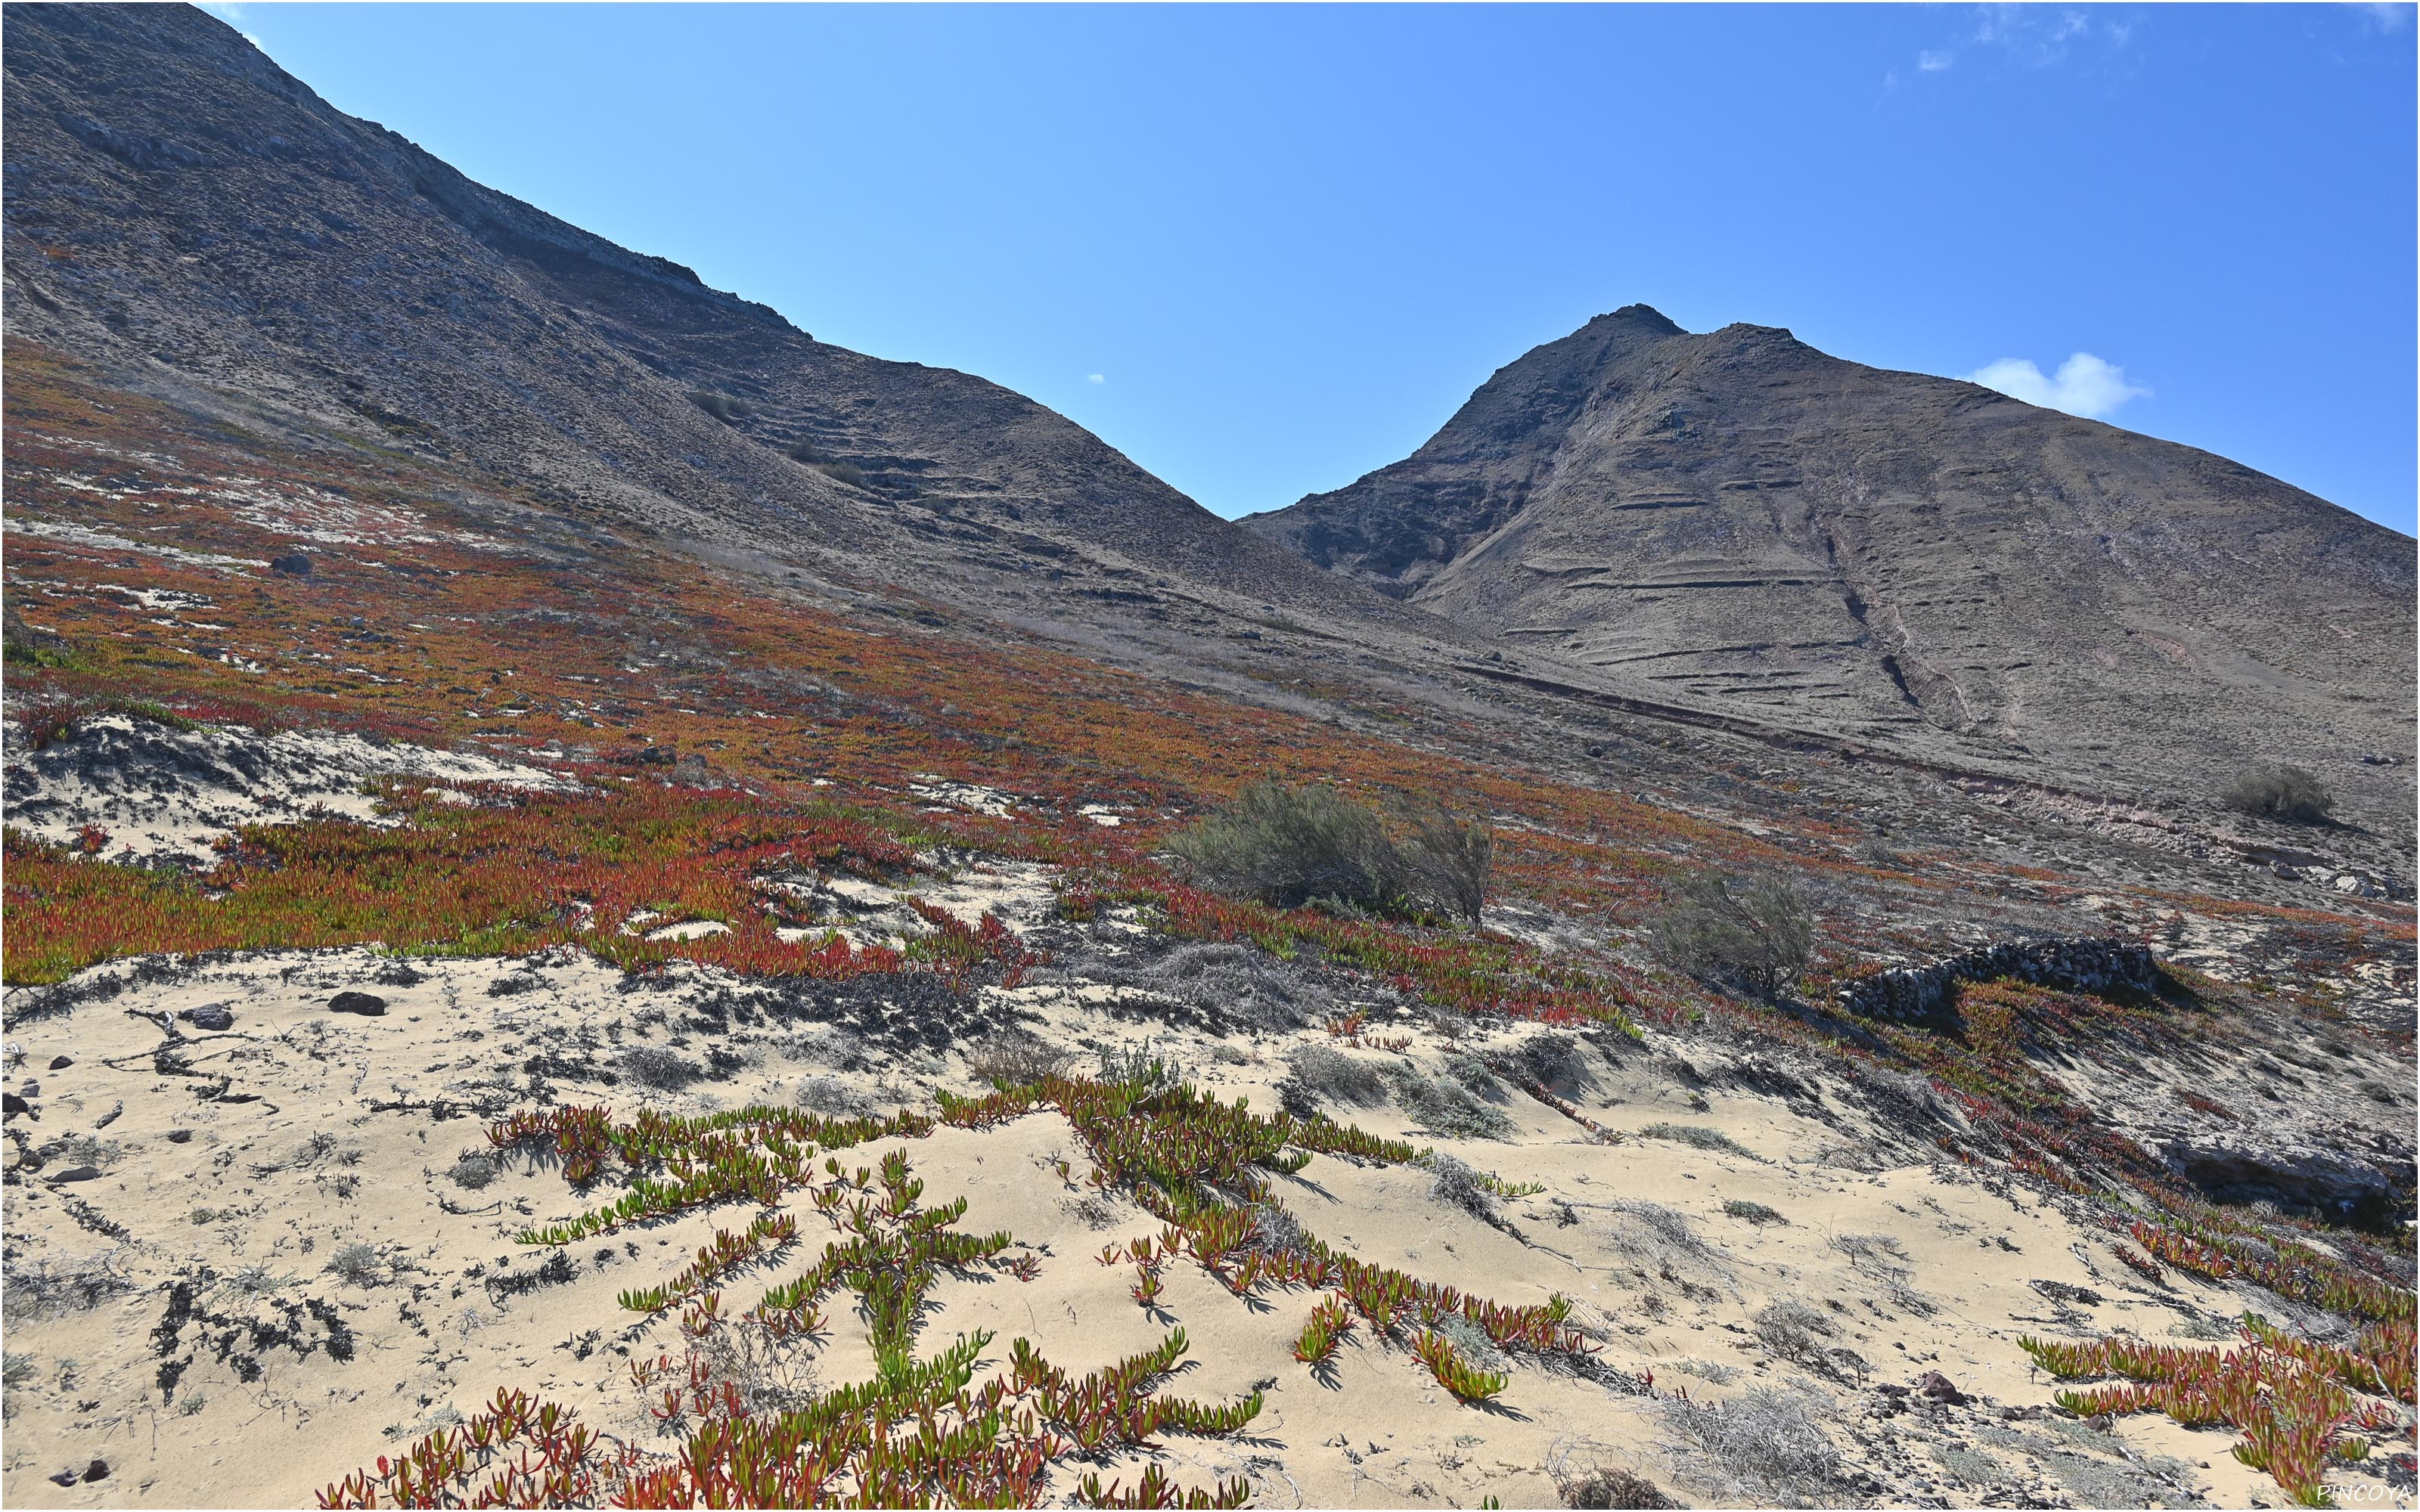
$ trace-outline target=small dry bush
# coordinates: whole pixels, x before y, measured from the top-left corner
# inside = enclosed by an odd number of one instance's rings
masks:
[[[2221,794],[2223,803],[2237,811],[2306,824],[2324,823],[2335,804],[2334,795],[2315,774],[2297,766],[2281,764],[2252,769],[2238,775]]]
[[[1776,1355],[1789,1360],[1804,1362],[1821,1359],[1823,1341],[1836,1335],[1838,1325],[1819,1309],[1792,1298],[1773,1302],[1754,1315],[1752,1325],[1756,1337]]]
[[[50,1261],[11,1262],[0,1286],[0,1310],[20,1319],[87,1311],[115,1296],[132,1289],[132,1282],[120,1273],[113,1260],[114,1252],[54,1265]]]
[[[1377,1072],[1365,1062],[1326,1045],[1309,1045],[1291,1052],[1286,1058],[1290,1073],[1279,1089],[1281,1102],[1297,1116],[1306,1116],[1331,1103],[1357,1106],[1375,1106],[1387,1102],[1387,1089]]]
[[[1013,1031],[997,1035],[975,1048],[967,1057],[970,1072],[1001,1089],[1028,1086],[1069,1072],[1077,1058],[1075,1053],[1049,1044],[1032,1034]]]
[[[1437,1153],[1429,1157],[1428,1165],[1434,1176],[1431,1194],[1435,1199],[1485,1219],[1494,1214],[1493,1196],[1479,1172],[1468,1165],[1449,1154]]]
[[[1674,884],[1654,927],[1652,946],[1657,958],[1673,969],[1771,998],[1796,981],[1812,955],[1815,915],[1802,888],[1786,879],[1766,873],[1737,881],[1705,871]]]
[[[873,1101],[847,1081],[838,1076],[822,1075],[801,1078],[795,1097],[799,1104],[814,1112],[842,1117],[856,1117],[871,1111]]]
[[[1653,1483],[1628,1468],[1606,1463],[1601,1457],[1612,1451],[1592,1442],[1564,1439],[1551,1446],[1544,1467],[1564,1506],[1575,1508],[1671,1508],[1681,1504]]]
[[[1753,1153],[1722,1132],[1713,1128],[1659,1121],[1644,1126],[1637,1132],[1639,1136],[1686,1144],[1697,1149],[1738,1155],[1755,1159]]]
[[[667,1049],[655,1046],[639,1046],[623,1052],[616,1061],[617,1070],[629,1080],[643,1086],[668,1091],[681,1090],[701,1077],[705,1072],[698,1065]]]
[[[1891,1281],[1904,1280],[1912,1273],[1907,1264],[1909,1257],[1903,1245],[1892,1236],[1881,1234],[1841,1234],[1832,1240],[1832,1248],[1849,1258],[1855,1269],[1877,1278]]]
[[[1389,1064],[1383,1072],[1391,1086],[1396,1103],[1426,1132],[1441,1138],[1508,1140],[1514,1127],[1505,1114],[1453,1082],[1432,1081],[1405,1064]]]
[[[325,1270],[342,1281],[367,1288],[380,1285],[386,1278],[385,1261],[379,1247],[373,1243],[356,1242],[340,1246],[326,1263]]]
[[[1429,807],[1406,814],[1401,840],[1390,835],[1379,813],[1324,782],[1293,789],[1266,780],[1248,786],[1227,806],[1171,839],[1169,848],[1210,888],[1280,907],[1298,907],[1316,902],[1389,916],[1427,912],[1476,921],[1492,865],[1492,835],[1486,826]]]
[[[457,1185],[468,1191],[483,1190],[502,1173],[502,1163],[494,1156],[483,1150],[463,1154],[447,1171],[448,1178]]]
[[[1821,1497],[1840,1472],[1841,1456],[1801,1394],[1760,1387],[1726,1400],[1700,1402],[1676,1397],[1662,1403],[1669,1423],[1705,1453],[1706,1461],[1732,1483],[1748,1489],[1763,1498],[1792,1506]]]
[[[1745,1221],[1756,1226],[1776,1225],[1788,1226],[1789,1220],[1780,1211],[1767,1205],[1748,1199],[1730,1199],[1725,1202],[1723,1210],[1726,1215]]]

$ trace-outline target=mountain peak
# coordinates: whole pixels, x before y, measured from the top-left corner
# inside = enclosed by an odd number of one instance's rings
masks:
[[[1249,523],[1323,567],[1590,668],[1642,668],[1673,691],[1738,701],[1901,748],[2031,753],[2081,782],[2101,779],[2123,748],[2149,778],[2203,770],[2273,746],[2274,731],[2328,727],[2372,745],[2390,737],[2366,706],[2368,687],[2399,686],[2412,675],[2409,636],[2314,634],[2313,625],[2409,624],[2410,543],[2275,480],[2187,448],[2019,406],[1982,402],[1969,382],[1869,368],[1823,354],[1781,328],[1737,322],[1691,335],[1648,307],[1632,304],[1506,365],[1411,458]]]
[[[1644,327],[1662,336],[1687,335],[1685,330],[1652,306],[1644,303],[1633,303],[1619,308],[1608,314],[1599,316],[1590,322],[1590,326],[1600,326],[1609,322],[1618,322]]]

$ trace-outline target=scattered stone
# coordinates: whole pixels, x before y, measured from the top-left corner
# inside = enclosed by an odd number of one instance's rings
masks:
[[[54,1057],[51,1061],[48,1069],[54,1071],[63,1070],[75,1064],[74,1058],[70,1056],[62,1054]]]
[[[185,1144],[193,1138],[193,1130],[185,1128],[173,1128],[165,1132],[165,1138],[172,1144]]]
[[[48,1179],[54,1183],[77,1182],[98,1179],[103,1174],[99,1167],[89,1165],[82,1165],[68,1168],[54,1175]]]
[[[31,1112],[31,1104],[23,1097],[12,1092],[0,1094],[0,1117],[11,1117]]]
[[[1944,1375],[1937,1370],[1928,1372],[1918,1381],[1917,1389],[1928,1398],[1948,1405],[1962,1405],[1967,1401],[1967,1396]]]
[[[337,994],[328,1002],[330,1011],[353,1013],[365,1016],[383,1016],[387,1009],[387,1000],[377,995],[349,990]]]
[[[72,1486],[78,1483],[79,1477],[75,1470],[71,1468],[60,1471],[48,1478],[55,1484],[65,1487]]]
[[[2045,1297],[2054,1301],[2086,1305],[2100,1305],[2104,1300],[2101,1293],[2089,1288],[2046,1279],[2034,1279],[2029,1284],[2033,1288]]]
[[[305,554],[298,551],[285,554],[272,559],[271,563],[271,570],[284,574],[306,578],[313,575],[314,565],[311,559]]]
[[[39,1081],[33,1080],[28,1080],[21,1083],[20,1091],[23,1097],[30,1099],[40,1095],[41,1088]]]
[[[110,1467],[105,1460],[96,1458],[89,1462],[82,1476],[84,1482],[92,1483],[106,1479],[111,1473]]]
[[[178,1016],[198,1028],[209,1031],[222,1031],[231,1028],[234,1021],[231,1011],[221,1005],[207,1005],[183,1011]]]

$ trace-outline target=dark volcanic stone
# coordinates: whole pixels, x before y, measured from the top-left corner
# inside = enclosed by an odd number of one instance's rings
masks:
[[[271,565],[273,571],[293,576],[309,577],[314,573],[313,560],[300,551],[282,555],[272,559]]]
[[[178,1017],[192,1024],[198,1028],[209,1031],[222,1031],[231,1028],[234,1021],[231,1011],[222,1005],[206,1005],[182,1011]]]
[[[82,1476],[83,1482],[93,1483],[106,1479],[111,1473],[110,1466],[105,1460],[96,1458],[89,1462]]]
[[[54,1057],[49,1064],[49,1069],[53,1071],[62,1070],[71,1066],[75,1063],[71,1056],[60,1055]]]
[[[331,1011],[353,1013],[365,1016],[384,1016],[388,1001],[380,995],[357,991],[348,990],[337,994],[329,1000],[328,1007]]]
[[[68,1168],[50,1177],[50,1180],[59,1183],[77,1182],[99,1179],[102,1174],[99,1167],[89,1165],[82,1165]]]
[[[0,1094],[0,1116],[12,1117],[31,1111],[31,1105],[23,1097],[12,1092]]]

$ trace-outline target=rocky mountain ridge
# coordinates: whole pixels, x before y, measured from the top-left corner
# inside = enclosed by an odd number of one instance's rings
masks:
[[[1892,745],[2025,753],[2085,781],[2118,770],[2201,781],[2262,760],[2296,760],[2359,782],[2364,756],[2409,760],[2414,573],[2411,541],[2284,484],[2209,454],[2026,405],[1971,383],[1878,370],[1829,357],[1777,330],[1742,325],[1693,335],[1645,305],[1617,310],[1500,369],[1421,449],[1349,486],[1244,522],[1329,571],[1514,640],[1542,658],[1631,673],[1661,687]]]

